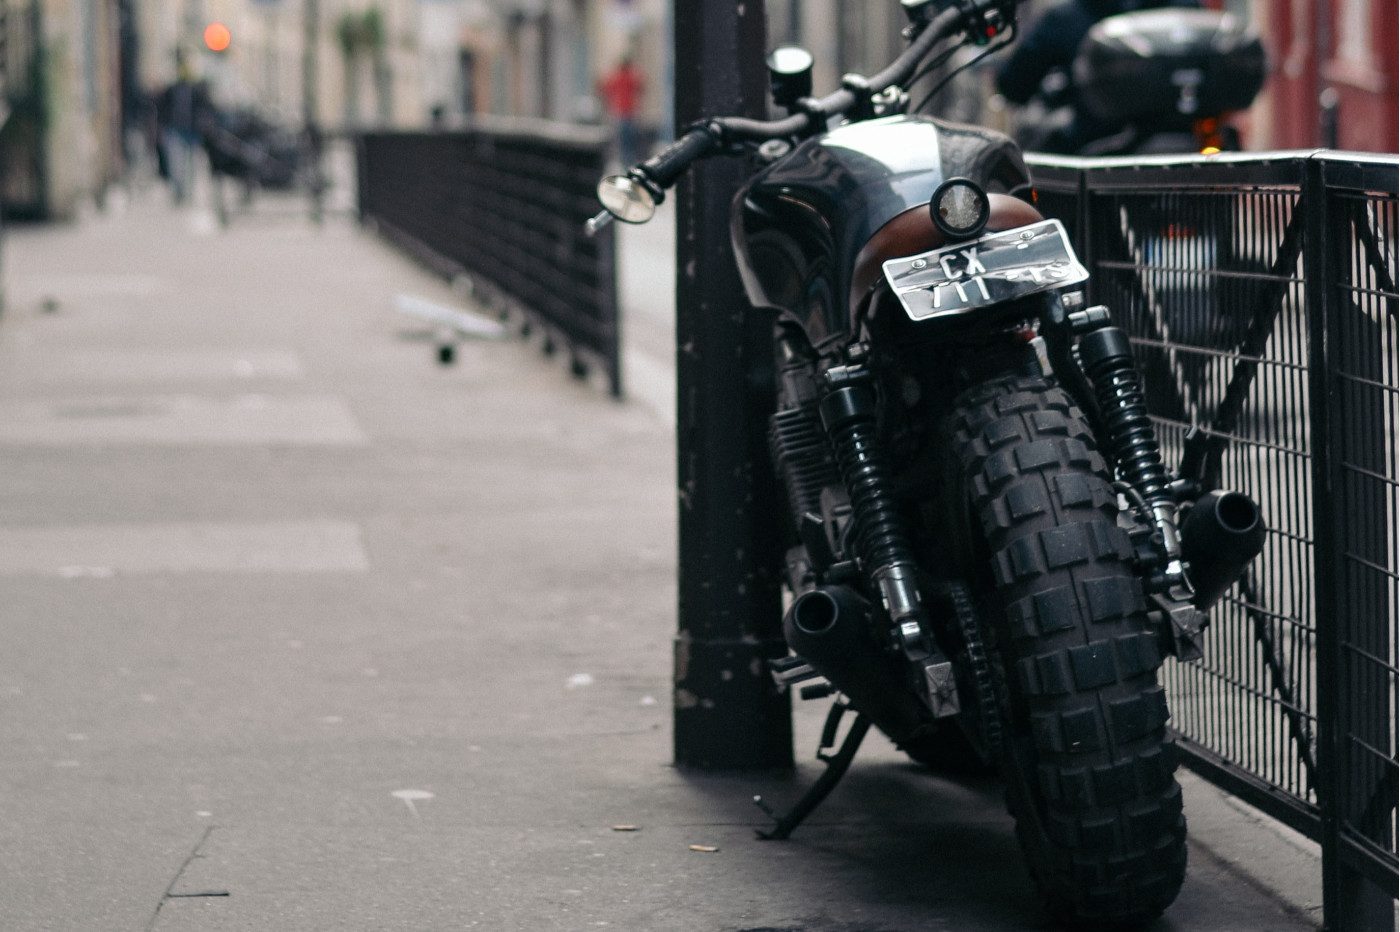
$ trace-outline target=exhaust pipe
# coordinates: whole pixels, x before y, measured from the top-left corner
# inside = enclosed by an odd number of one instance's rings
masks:
[[[922,705],[906,684],[908,675],[897,657],[881,647],[871,623],[874,610],[869,601],[846,585],[816,587],[796,597],[783,620],[784,635],[790,647],[850,699],[852,704],[897,743],[909,736],[924,723]]]
[[[1181,525],[1182,555],[1189,568],[1188,575],[1195,592],[1192,604],[1204,611],[1213,606],[1239,578],[1247,566],[1262,550],[1266,528],[1259,506],[1251,497],[1237,491],[1214,491],[1202,497],[1192,506]]]

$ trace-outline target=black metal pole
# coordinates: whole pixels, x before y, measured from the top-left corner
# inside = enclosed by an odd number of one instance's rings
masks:
[[[1330,414],[1333,401],[1327,332],[1330,321],[1324,245],[1327,221],[1321,163],[1311,159],[1304,164],[1303,192],[1299,207],[1305,212],[1304,298],[1307,312],[1310,439],[1312,458],[1315,617],[1317,621],[1317,694],[1319,783],[1317,790],[1321,819],[1324,929],[1340,930],[1342,874],[1338,825],[1339,747],[1337,728],[1340,717],[1337,702],[1340,692],[1336,679],[1339,662],[1339,635],[1332,615],[1338,589],[1334,569],[1336,503],[1334,494],[1331,455],[1336,439]]]
[[[1392,879],[1382,885],[1362,870],[1364,859],[1352,851],[1356,835],[1385,837],[1393,803],[1393,771],[1377,757],[1391,749],[1390,685],[1383,666],[1394,620],[1386,617],[1387,595],[1384,572],[1358,568],[1386,566],[1388,513],[1378,488],[1386,475],[1385,409],[1360,386],[1384,384],[1380,330],[1346,292],[1356,282],[1349,270],[1354,246],[1348,234],[1366,236],[1366,215],[1331,195],[1326,161],[1311,158],[1302,200],[1308,219],[1304,277],[1313,350],[1309,362],[1313,393],[1309,408],[1313,419],[1315,580],[1318,603],[1318,694],[1319,764],[1324,763],[1318,797],[1323,819],[1323,921],[1328,932],[1390,932],[1395,926]]]
[[[764,660],[786,653],[780,630],[778,515],[774,485],[766,461],[766,414],[771,408],[771,323],[748,309],[729,248],[729,207],[745,171],[740,161],[716,158],[697,165],[677,189],[677,427],[679,507],[679,631],[675,642],[674,751],[676,764],[717,770],[792,766],[791,718],[787,695],[777,692]],[[765,20],[763,3],[752,0],[677,0],[674,7],[676,120],[678,129],[703,116],[729,114],[763,115],[766,82],[763,67]]]

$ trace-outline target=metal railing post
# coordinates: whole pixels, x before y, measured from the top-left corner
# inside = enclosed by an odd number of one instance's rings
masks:
[[[1330,611],[1336,603],[1335,563],[1328,555],[1335,553],[1335,503],[1331,457],[1335,441],[1331,421],[1330,377],[1328,284],[1325,275],[1326,206],[1323,200],[1322,163],[1311,160],[1306,164],[1301,201],[1304,218],[1304,301],[1307,312],[1310,439],[1315,566],[1314,571],[1314,616],[1317,620],[1317,650],[1318,786],[1317,791],[1321,820],[1324,928],[1338,930],[1335,920],[1340,913],[1340,869],[1338,823],[1338,722],[1339,621]]]
[[[1309,361],[1312,390],[1315,531],[1318,635],[1318,713],[1325,928],[1334,932],[1384,932],[1395,929],[1393,893],[1368,877],[1354,851],[1355,818],[1366,798],[1381,792],[1390,775],[1375,761],[1354,753],[1357,742],[1389,752],[1391,707],[1385,675],[1380,671],[1394,619],[1385,618],[1386,593],[1350,570],[1349,564],[1368,559],[1378,569],[1385,561],[1387,514],[1379,496],[1360,489],[1362,476],[1385,477],[1385,411],[1358,406],[1356,387],[1346,390],[1343,382],[1361,376],[1380,386],[1384,377],[1378,325],[1373,333],[1362,310],[1347,299],[1350,237],[1337,234],[1352,227],[1339,196],[1334,202],[1325,161],[1314,157],[1308,162],[1304,194],[1307,228],[1304,274],[1312,350]]]
[[[674,754],[677,764],[715,770],[792,766],[791,720],[788,696],[777,691],[764,660],[787,652],[780,631],[776,493],[766,462],[766,412],[771,409],[771,322],[748,309],[729,247],[729,207],[744,174],[741,162],[716,158],[696,165],[677,189],[677,438],[679,509],[679,630],[675,641]],[[709,114],[764,115],[765,83],[763,68],[764,4],[753,0],[676,0],[674,15],[677,128]]]

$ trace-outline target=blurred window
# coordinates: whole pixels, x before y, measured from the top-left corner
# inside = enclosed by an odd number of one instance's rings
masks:
[[[1369,0],[1340,0],[1339,32],[1336,57],[1362,68],[1372,67],[1372,47],[1370,26],[1371,12]]]

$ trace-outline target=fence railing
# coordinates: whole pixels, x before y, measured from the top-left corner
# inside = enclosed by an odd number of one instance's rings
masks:
[[[613,233],[607,227],[592,239],[583,235],[583,224],[596,210],[595,186],[604,172],[609,142],[605,131],[570,125],[567,130],[536,121],[492,121],[461,130],[422,132],[376,132],[360,136],[358,150],[360,217],[447,275],[466,273],[476,289],[495,302],[512,306],[547,334],[546,347],[563,346],[575,374],[584,375],[591,360],[604,368],[614,395],[621,395],[620,349]]]
[[[1185,765],[1323,844],[1325,913],[1332,928],[1390,928],[1367,924],[1363,878],[1393,896],[1397,877],[1397,619],[1400,615],[1400,563],[1397,559],[1397,415],[1400,411],[1400,297],[1397,293],[1397,159],[1325,152],[1129,163],[1122,160],[1032,159],[1040,209],[1065,221],[1091,274],[1090,300],[1110,306],[1132,337],[1148,384],[1149,403],[1170,461],[1211,487],[1236,487],[1259,499],[1270,527],[1264,552],[1213,615],[1203,662],[1169,665],[1164,673]]]

